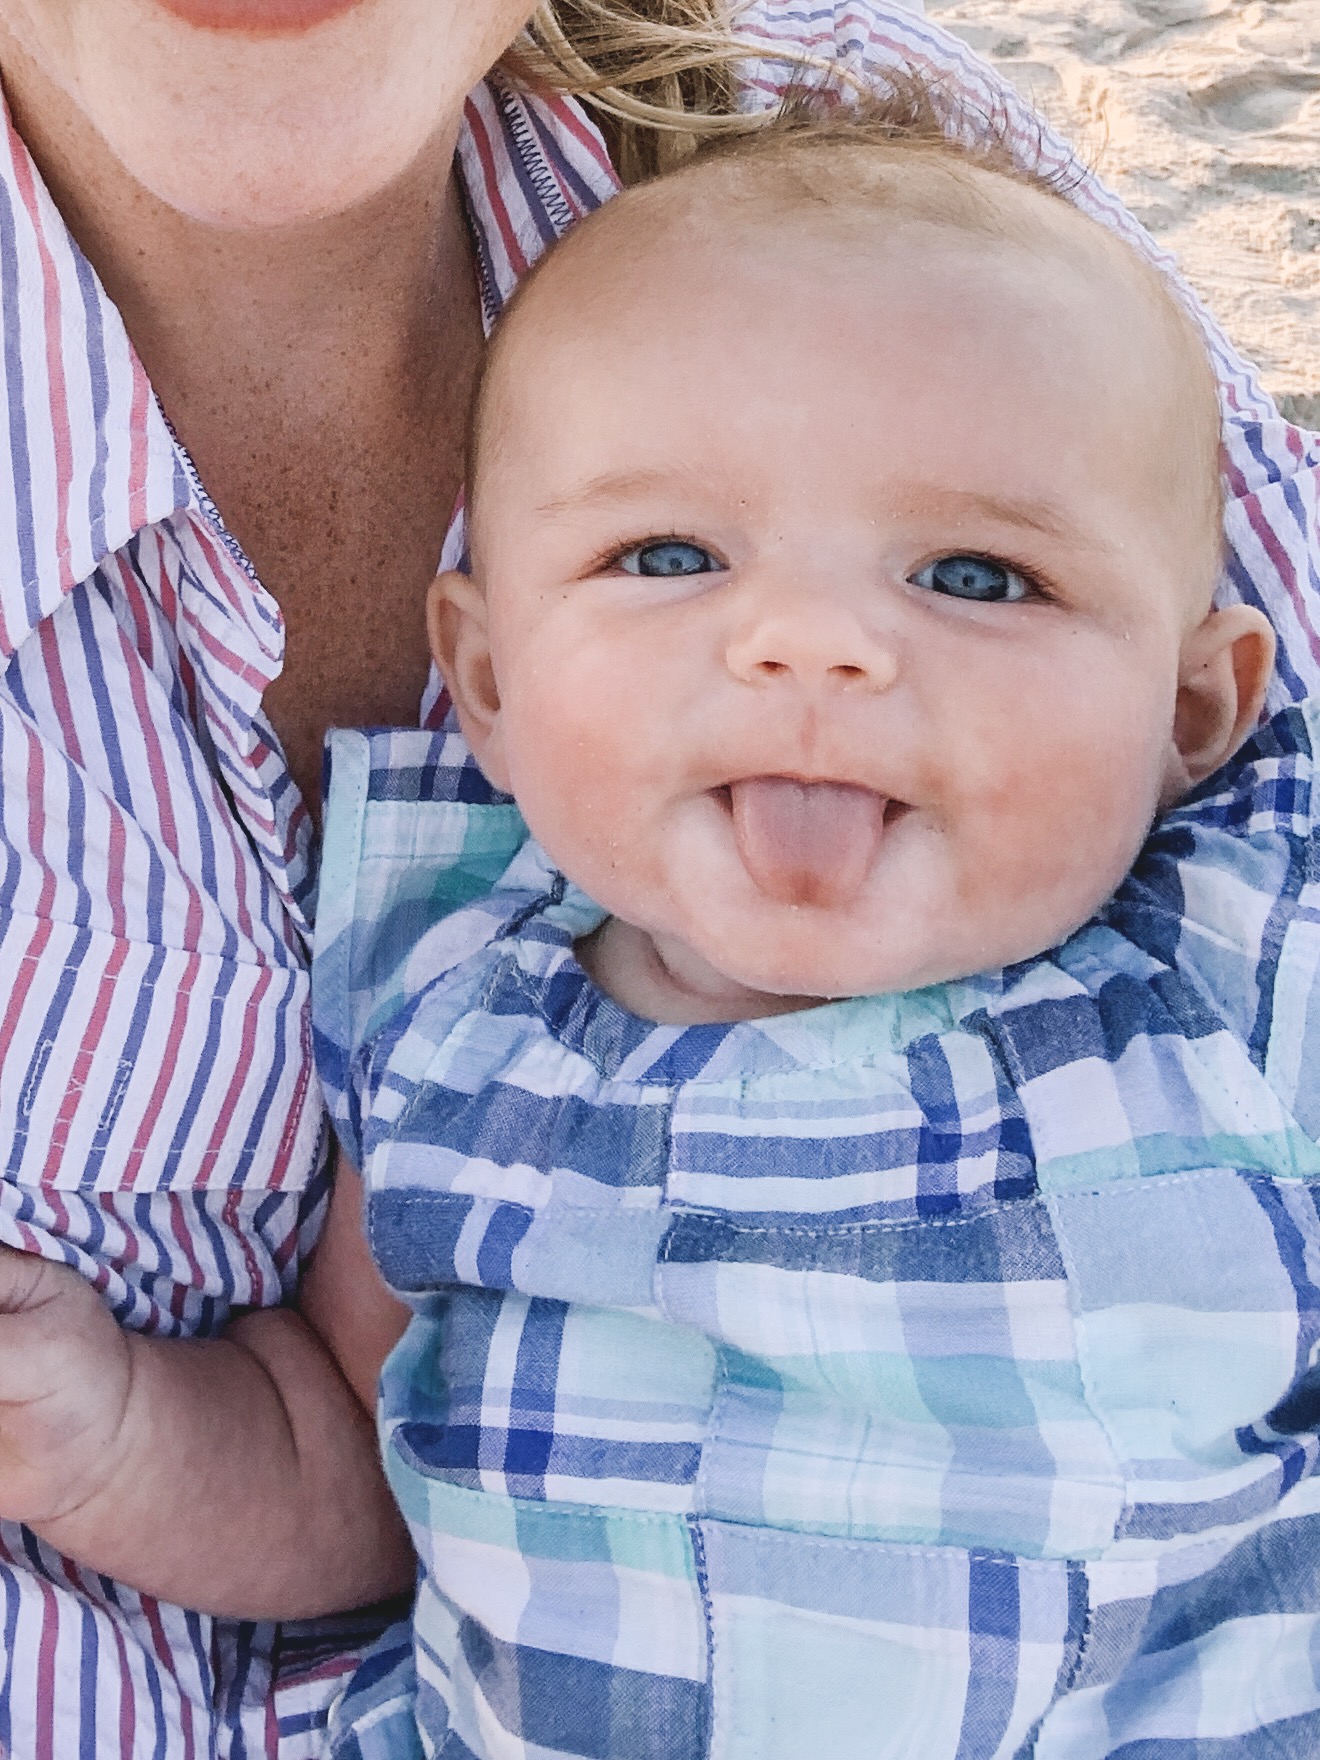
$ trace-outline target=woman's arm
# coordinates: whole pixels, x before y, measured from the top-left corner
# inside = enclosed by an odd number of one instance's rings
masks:
[[[330,1222],[307,1278],[313,1313],[326,1317],[329,1350],[300,1316],[282,1308],[245,1314],[219,1339],[201,1342],[155,1339],[122,1331],[96,1292],[76,1272],[32,1256],[0,1249],[0,1517],[25,1523],[65,1554],[150,1594],[205,1611],[254,1618],[302,1617],[365,1604],[408,1586],[415,1568],[406,1533],[380,1473],[374,1431],[360,1397],[372,1398],[380,1363],[408,1317],[379,1280],[360,1230],[361,1184],[350,1170],[332,1200]],[[343,1375],[331,1352],[346,1352]]]

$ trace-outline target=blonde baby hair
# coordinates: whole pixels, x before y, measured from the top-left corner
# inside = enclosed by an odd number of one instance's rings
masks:
[[[1222,505],[1219,466],[1220,411],[1216,384],[1201,333],[1160,272],[1128,244],[1066,200],[1076,170],[1049,172],[1032,168],[1005,113],[974,110],[961,95],[917,70],[892,70],[878,89],[859,90],[851,80],[800,69],[780,107],[737,129],[705,132],[669,173],[643,181],[587,220],[537,264],[515,293],[496,329],[473,416],[468,479],[473,489],[493,382],[519,314],[548,268],[597,232],[680,196],[708,189],[734,219],[738,213],[871,226],[915,220],[1037,251],[1061,252],[1132,288],[1167,345],[1176,409],[1168,410],[1170,428],[1178,437],[1168,461],[1178,481],[1170,487],[1188,509],[1203,557],[1207,602],[1220,573]],[[674,11],[710,11],[708,0],[682,0]],[[584,9],[617,12],[593,0],[581,0]]]

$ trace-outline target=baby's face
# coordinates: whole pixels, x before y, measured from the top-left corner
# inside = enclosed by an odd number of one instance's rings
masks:
[[[755,994],[827,997],[903,989],[998,966],[1050,946],[1091,914],[1122,878],[1160,805],[1186,783],[1173,742],[1181,644],[1206,611],[1206,551],[1172,515],[1163,437],[1134,415],[1134,389],[1148,365],[1112,300],[1060,265],[920,227],[886,254],[787,250],[768,237],[592,278],[584,268],[510,344],[483,443],[474,517],[475,585],[484,596],[497,710],[480,729],[478,757],[515,798],[550,858],[611,914],[645,932],[671,964],[696,963]]]

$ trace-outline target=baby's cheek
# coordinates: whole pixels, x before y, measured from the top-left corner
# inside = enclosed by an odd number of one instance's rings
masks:
[[[1033,739],[1024,740],[1012,760],[983,769],[977,817],[979,833],[966,850],[965,883],[985,899],[984,882],[994,874],[1000,909],[1010,914],[1017,907],[1064,934],[1078,925],[1114,890],[1139,850],[1156,810],[1163,752],[1147,705],[1129,702],[1126,715],[1085,715],[1083,703],[1045,719]]]
[[[644,835],[648,792],[638,744],[629,737],[627,720],[609,692],[593,695],[569,683],[561,690],[519,693],[519,711],[508,727],[514,793],[534,835],[558,866],[583,888],[599,896],[604,882],[627,862],[637,866],[650,840]]]

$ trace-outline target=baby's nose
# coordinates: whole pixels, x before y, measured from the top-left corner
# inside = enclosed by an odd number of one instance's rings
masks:
[[[892,644],[868,630],[844,610],[817,604],[811,607],[767,609],[733,634],[726,649],[726,662],[732,675],[748,683],[796,682],[813,688],[883,690],[894,683],[899,668]]]

